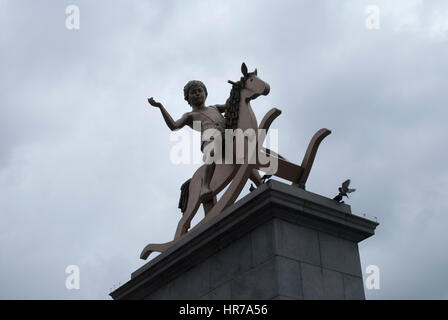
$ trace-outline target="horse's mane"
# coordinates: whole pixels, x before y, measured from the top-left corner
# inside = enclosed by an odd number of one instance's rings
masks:
[[[240,93],[242,89],[244,89],[246,81],[252,73],[249,73],[245,76],[241,77],[239,81],[235,82],[230,81],[228,82],[232,84],[232,88],[230,92],[230,95],[227,101],[227,107],[224,115],[226,123],[226,129],[235,129],[237,128],[239,113]]]

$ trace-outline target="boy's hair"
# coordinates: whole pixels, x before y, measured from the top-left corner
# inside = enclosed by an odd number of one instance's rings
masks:
[[[202,87],[205,93],[205,97],[207,97],[208,93],[207,94],[207,89],[203,82],[196,80],[190,80],[184,87],[184,98],[188,103],[188,100],[189,92],[191,88],[199,86]]]

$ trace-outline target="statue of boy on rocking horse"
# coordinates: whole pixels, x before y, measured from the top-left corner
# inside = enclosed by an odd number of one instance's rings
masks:
[[[321,129],[314,135],[309,144],[301,165],[297,165],[288,161],[274,152],[262,146],[266,133],[274,119],[280,115],[281,111],[275,108],[271,109],[264,117],[259,125],[249,102],[261,95],[269,95],[270,85],[258,77],[256,68],[254,72],[248,72],[247,66],[243,63],[241,67],[242,76],[238,82],[229,81],[232,85],[231,93],[225,104],[206,107],[205,102],[207,95],[207,89],[203,83],[195,80],[188,82],[184,88],[184,99],[192,106],[192,111],[185,113],[179,120],[174,121],[162,104],[151,98],[147,101],[153,106],[159,108],[168,127],[172,130],[177,130],[187,125],[201,132],[201,150],[204,154],[204,165],[200,167],[188,181],[182,185],[179,206],[184,214],[180,220],[173,240],[169,242],[160,244],[148,244],[141,253],[140,258],[145,259],[153,252],[163,252],[176,242],[188,232],[190,224],[200,205],[204,206],[205,217],[199,224],[206,222],[234,203],[249,178],[258,186],[263,183],[258,170],[264,171],[290,181],[295,185],[303,188],[310,172],[319,144],[331,131],[327,129]],[[231,144],[231,153],[240,152],[224,163],[215,159],[222,159],[224,153],[229,153],[228,145],[237,139],[237,133],[252,132],[255,139],[255,148],[252,153],[246,145],[242,151]],[[216,195],[226,187],[228,187],[218,201]],[[222,137],[226,141],[226,149],[221,147]],[[271,160],[275,160],[275,172],[272,172]],[[240,157],[244,161],[235,161],[236,157]]]

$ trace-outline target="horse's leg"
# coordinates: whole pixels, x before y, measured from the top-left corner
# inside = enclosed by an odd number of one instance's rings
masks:
[[[303,168],[303,172],[297,181],[293,181],[292,185],[298,186],[304,189],[307,180],[311,170],[316,154],[320,144],[325,137],[332,133],[331,131],[325,128],[322,128],[315,133],[310,142],[308,146],[304,157],[302,161],[301,167]]]
[[[190,223],[197,211],[201,202],[200,196],[201,190],[201,183],[205,173],[205,166],[203,166],[195,173],[190,183],[189,190],[189,194],[187,208],[182,218],[179,222],[174,241],[175,241],[180,237],[187,232],[190,226]],[[235,167],[232,165],[217,165],[214,172],[210,186],[214,194],[219,193],[228,183],[233,176]],[[218,202],[216,202],[216,195],[212,201],[204,202],[204,208],[207,216],[212,210]]]
[[[275,108],[273,108],[267,112],[260,123],[258,130],[258,142],[257,140],[258,148],[257,163],[255,168],[288,180],[293,181],[297,181],[302,173],[303,169],[301,167],[291,163],[287,161],[282,157],[276,153],[262,146],[264,142],[267,133],[272,123],[281,113],[281,111]],[[275,160],[277,163],[275,172],[269,172],[270,166],[270,160]],[[262,163],[260,157],[263,152],[265,157],[269,157],[267,163]],[[266,160],[265,158],[263,162]],[[268,172],[266,171],[268,168]]]
[[[295,164],[280,158],[275,157],[271,155],[268,164],[261,163],[257,163],[256,167],[260,170],[266,172],[267,174],[271,174],[289,181],[294,182],[298,181],[303,172],[303,168]],[[272,161],[277,162],[276,167],[276,171],[272,172],[270,165]]]
[[[166,250],[176,242],[182,235],[186,233],[190,226],[190,222],[196,213],[200,205],[199,198],[203,168],[200,168],[193,176],[190,182],[189,186],[189,190],[187,206],[186,210],[183,215],[178,224],[175,236],[173,240],[165,243],[157,244],[148,244],[142,251],[140,255],[140,259],[146,259],[153,252],[162,252]]]
[[[148,244],[142,251],[140,255],[140,258],[144,260],[146,260],[149,255],[154,252],[162,252],[169,248],[173,243],[175,241],[170,241],[170,242],[159,244]]]
[[[208,214],[198,225],[202,224],[208,221],[215,216],[221,212],[235,201],[246,183],[250,175],[254,165],[250,164],[241,164],[238,169],[231,183],[223,195],[212,209]]]
[[[208,213],[213,207],[217,202],[217,199],[215,195],[212,200],[202,203],[204,210],[205,217]]]
[[[311,139],[302,162],[301,167],[288,161],[274,152],[266,148],[262,148],[261,150],[266,156],[270,156],[272,160],[276,160],[278,163],[277,170],[274,175],[292,182],[292,185],[304,188],[309,175],[317,152],[320,144],[324,138],[330,134],[330,130],[324,128],[317,131]],[[257,163],[258,169],[263,170],[269,166],[265,164]]]
[[[287,161],[288,160],[275,152],[267,148],[263,147],[261,147],[260,150],[260,152],[262,152],[267,156],[271,156],[276,157],[283,160]]]
[[[204,168],[202,167],[197,170],[190,181],[187,207],[178,225],[174,239],[172,241],[160,244],[148,244],[143,250],[140,256],[141,259],[145,259],[153,252],[163,252],[175,243],[183,235],[187,232],[190,226],[190,223],[197,211],[200,204],[200,199],[201,183],[204,172]],[[216,192],[220,192],[228,183],[234,174],[234,165],[221,165],[216,168],[212,181],[211,188]],[[212,209],[215,205],[209,208],[209,203],[203,205],[207,206],[206,213],[207,214],[212,211]]]
[[[264,183],[263,182],[259,173],[257,169],[253,168],[251,172],[250,177],[249,177],[251,181],[253,181],[256,185],[257,187]]]

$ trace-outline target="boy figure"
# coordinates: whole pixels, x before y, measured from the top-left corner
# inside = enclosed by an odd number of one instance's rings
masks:
[[[162,104],[156,101],[152,97],[147,100],[153,106],[159,108],[168,127],[173,131],[181,128],[187,125],[193,129],[198,129],[194,127],[192,122],[199,121],[201,125],[201,151],[204,152],[204,149],[208,144],[213,142],[213,140],[204,141],[203,136],[205,131],[209,129],[213,129],[223,137],[225,130],[225,118],[221,115],[225,112],[227,105],[223,105],[205,106],[205,102],[207,95],[207,89],[201,81],[193,80],[187,83],[184,88],[184,98],[192,108],[192,111],[185,113],[179,120],[174,121]],[[206,164],[205,169],[205,176],[201,186],[201,192],[200,197],[202,201],[210,201],[213,195],[210,187],[210,183],[215,169],[215,163],[206,158],[208,156],[214,157],[213,151],[204,154],[204,160]]]

